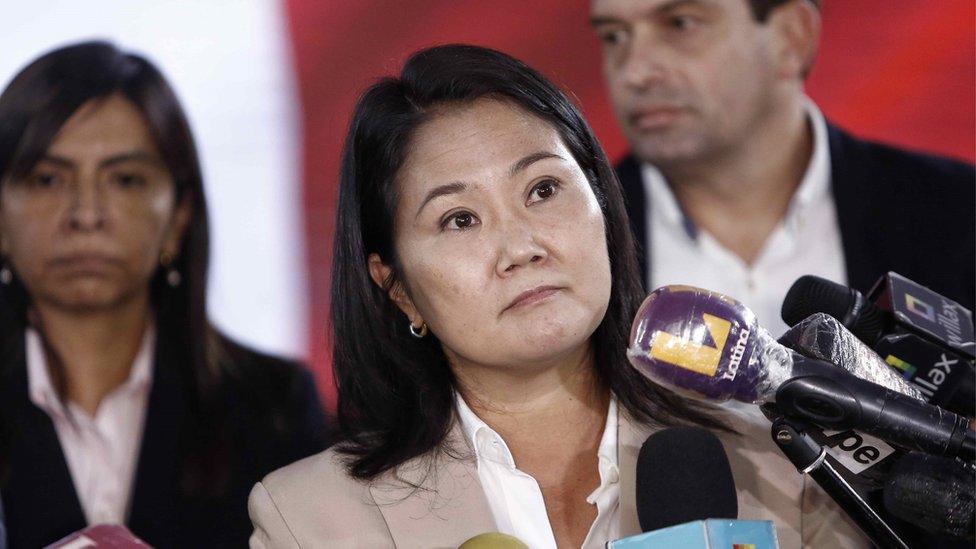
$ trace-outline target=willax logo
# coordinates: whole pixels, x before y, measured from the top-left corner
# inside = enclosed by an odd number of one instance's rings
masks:
[[[906,293],[905,296],[907,309],[931,322],[936,322],[935,308],[920,299]]]
[[[904,379],[909,380],[914,376],[917,369],[916,367],[890,354],[885,359],[886,363],[896,368],[901,371]]]

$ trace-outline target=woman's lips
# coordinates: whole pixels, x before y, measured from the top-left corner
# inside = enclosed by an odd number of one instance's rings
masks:
[[[118,262],[116,258],[103,254],[94,254],[84,253],[82,254],[70,254],[57,257],[50,262],[51,266],[72,272],[79,273],[102,273],[117,266]]]
[[[505,311],[524,307],[541,302],[551,297],[563,289],[555,286],[540,286],[521,293],[505,308]]]

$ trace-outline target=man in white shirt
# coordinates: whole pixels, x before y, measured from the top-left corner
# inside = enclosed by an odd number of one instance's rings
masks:
[[[637,242],[641,245],[648,289],[671,283],[692,284],[732,295],[754,309],[761,324],[778,337],[786,328],[778,313],[787,289],[802,274],[814,274],[867,291],[881,274],[892,269],[972,308],[974,292],[973,166],[856,140],[828,123],[817,108],[804,94],[803,82],[815,56],[821,29],[817,3],[810,0],[592,0],[591,23],[603,44],[605,75],[618,118],[633,151],[618,166]]]
[[[814,274],[867,291],[884,272],[893,270],[973,309],[976,280],[976,222],[973,166],[913,153],[855,139],[828,123],[804,91],[804,79],[814,59],[821,31],[818,4],[811,0],[591,0],[591,22],[603,45],[603,67],[611,98],[632,152],[616,167],[642,259],[647,290],[666,284],[684,283],[726,293],[753,308],[761,324],[778,337],[786,328],[779,313],[785,293],[800,275]],[[750,406],[740,410],[750,429],[769,423]]]

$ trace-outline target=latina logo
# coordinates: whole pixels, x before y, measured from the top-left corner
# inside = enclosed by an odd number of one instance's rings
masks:
[[[702,319],[705,330],[697,330],[698,326],[690,326],[686,333],[679,336],[659,330],[653,335],[649,351],[650,358],[673,364],[682,368],[712,377],[716,376],[722,359],[722,353],[731,331],[731,322],[704,312]],[[740,330],[738,339],[730,357],[729,367],[722,377],[732,379],[742,359],[749,334],[749,329]],[[706,341],[706,333],[711,342]]]

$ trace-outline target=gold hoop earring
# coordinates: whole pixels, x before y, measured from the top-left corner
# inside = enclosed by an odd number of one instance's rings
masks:
[[[428,332],[428,328],[426,323],[422,323],[419,328],[415,328],[412,322],[408,321],[408,325],[410,333],[413,337],[420,339],[426,336]]]
[[[161,251],[159,262],[163,269],[166,270],[166,281],[170,287],[177,287],[181,282],[182,278],[178,270],[172,266],[174,259],[174,255],[167,251]]]

